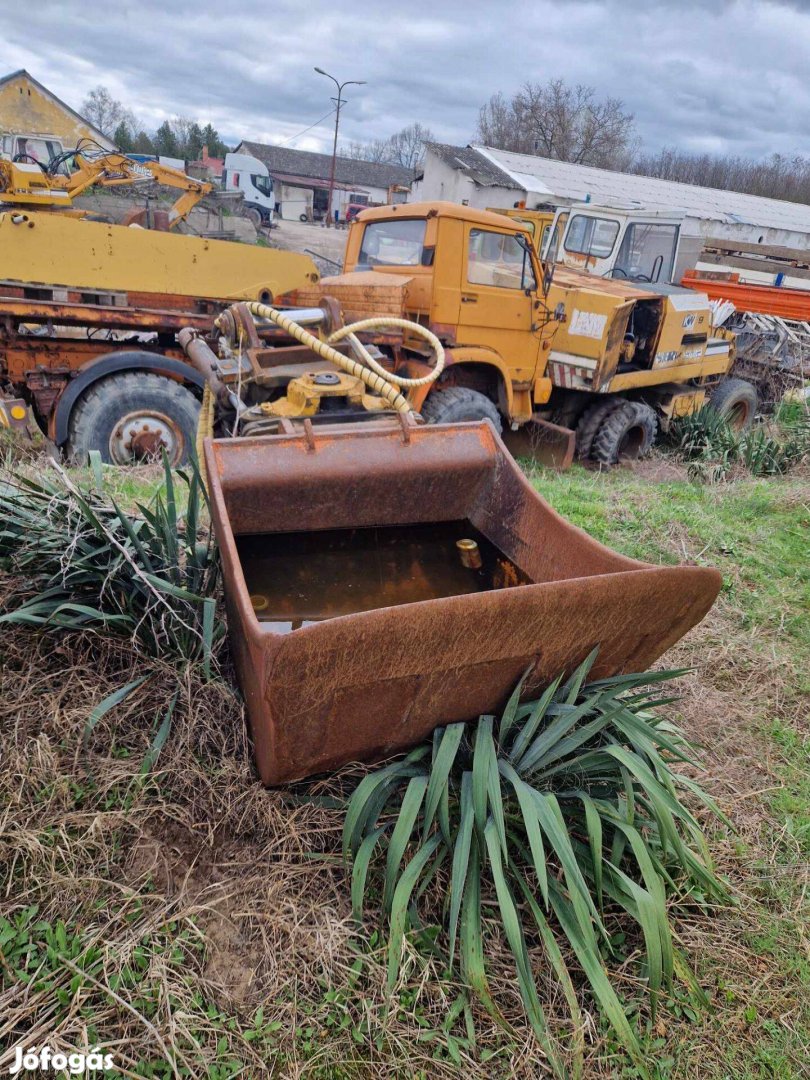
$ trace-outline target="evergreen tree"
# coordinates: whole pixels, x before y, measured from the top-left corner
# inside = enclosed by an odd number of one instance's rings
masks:
[[[179,148],[177,138],[169,122],[165,120],[159,127],[155,133],[153,140],[154,152],[158,155],[176,158],[180,156]]]
[[[217,131],[213,127],[211,123],[207,123],[202,131],[202,143],[208,147],[208,153],[210,157],[218,158],[222,158],[229,152],[229,148],[221,141]]]
[[[134,137],[126,120],[122,120],[115,129],[113,136],[113,140],[118,148],[124,153],[129,153],[134,151]]]
[[[155,146],[153,140],[145,130],[141,129],[134,138],[131,150],[131,152],[151,155],[156,153]]]
[[[201,158],[202,150],[205,141],[203,132],[198,123],[194,122],[189,126],[184,153],[185,158],[190,161],[197,161]]]

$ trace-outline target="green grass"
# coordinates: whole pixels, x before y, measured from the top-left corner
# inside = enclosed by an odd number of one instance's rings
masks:
[[[742,479],[730,485],[714,486],[695,484],[685,479],[651,485],[625,469],[601,475],[576,466],[563,475],[537,470],[530,473],[535,487],[563,515],[602,542],[635,558],[665,563],[688,560],[717,567],[724,576],[724,594],[739,610],[743,627],[788,635],[802,651],[810,654],[810,501],[806,481],[787,479]]]
[[[694,1075],[686,1070],[689,1057],[704,1055],[707,1039],[715,1039],[718,1051],[695,1074],[706,1080],[792,1080],[799,1077],[810,1043],[810,969],[805,927],[810,916],[806,895],[810,857],[810,773],[808,769],[810,694],[810,489],[806,475],[774,479],[741,478],[728,485],[700,485],[683,478],[652,484],[641,474],[622,469],[596,475],[577,466],[563,474],[528,468],[531,481],[556,510],[602,542],[634,558],[664,563],[691,561],[720,568],[725,582],[721,596],[722,630],[732,657],[739,641],[746,651],[732,675],[716,669],[709,678],[728,692],[737,674],[752,688],[747,727],[740,731],[740,741],[749,741],[752,768],[767,760],[772,779],[766,790],[742,801],[747,814],[758,813],[754,799],[761,800],[763,819],[736,841],[736,855],[748,876],[740,903],[746,924],[739,941],[754,958],[761,956],[769,985],[780,985],[801,1017],[784,1023],[757,1000],[756,988],[766,980],[754,969],[750,974],[750,997],[746,996],[745,978],[732,989],[717,981],[723,1012],[706,1018],[674,1054],[671,1040],[650,1038],[650,1051],[659,1058],[660,1077]],[[782,668],[785,676],[777,692],[756,693],[771,673]],[[701,980],[712,979],[717,960],[709,950],[702,962]],[[737,1038],[725,1038],[726,1022],[733,1016]]]

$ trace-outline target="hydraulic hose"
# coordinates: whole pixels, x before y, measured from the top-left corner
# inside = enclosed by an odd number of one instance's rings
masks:
[[[444,351],[440,342],[430,331],[418,324],[407,320],[383,316],[363,320],[339,329],[325,342],[273,307],[256,302],[250,302],[246,305],[253,316],[272,321],[292,337],[309,348],[319,356],[355,377],[359,378],[373,391],[381,396],[398,412],[407,413],[413,411],[410,404],[397,388],[419,386],[432,382],[440,375],[444,365]],[[409,329],[425,338],[434,350],[436,357],[436,362],[429,374],[419,379],[409,379],[391,374],[378,364],[356,337],[356,332],[384,326]],[[345,356],[333,347],[333,343],[347,337],[363,359],[363,363]]]
[[[208,490],[207,476],[203,448],[203,442],[205,438],[213,438],[214,434],[215,410],[215,394],[207,381],[204,387],[201,408],[196,432],[195,447],[198,467],[204,487]]]
[[[368,318],[338,329],[327,340],[332,345],[347,337],[353,347],[362,357],[365,363],[389,382],[400,387],[418,387],[434,382],[442,372],[445,364],[445,353],[440,341],[430,330],[418,323],[401,318],[383,316]],[[356,336],[356,333],[381,327],[395,327],[415,332],[424,338],[433,349],[436,359],[434,366],[427,375],[417,378],[409,378],[389,372],[376,361]]]

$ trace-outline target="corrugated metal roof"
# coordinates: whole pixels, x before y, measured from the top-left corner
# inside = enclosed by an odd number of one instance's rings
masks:
[[[328,181],[331,167],[331,155],[298,150],[286,147],[243,141],[237,149],[252,155],[265,163],[271,174],[281,173],[312,179]],[[338,156],[336,160],[335,179],[346,184],[385,188],[395,185],[410,186],[413,176],[412,172],[402,166],[351,159]]]
[[[480,186],[497,186],[509,188],[514,186],[513,177],[491,162],[474,148],[434,142],[428,142],[425,147],[453,169],[464,171]]]
[[[595,204],[633,205],[653,210],[679,210],[691,217],[731,224],[738,223],[810,234],[810,206],[803,204],[632,174],[628,174],[482,146],[473,146],[482,157],[513,177],[516,186],[529,192],[582,202],[588,197]]]

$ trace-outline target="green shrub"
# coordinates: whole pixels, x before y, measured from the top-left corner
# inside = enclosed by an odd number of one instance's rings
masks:
[[[742,468],[756,476],[781,475],[787,473],[793,466],[810,457],[810,422],[798,421],[790,427],[786,438],[776,439],[759,426],[740,433],[730,427],[726,419],[710,407],[705,407],[697,413],[680,418],[671,426],[671,440],[680,456],[689,463],[689,473],[693,478],[713,481],[726,479],[735,468]]]
[[[563,991],[579,1041],[573,1052],[579,1070],[582,1058],[582,1028],[576,988],[562,949],[573,953],[592,995],[643,1075],[647,1075],[637,1036],[608,975],[603,956],[613,957],[617,948],[608,926],[636,924],[640,934],[640,967],[648,985],[653,1011],[659,994],[670,985],[675,970],[688,970],[673,945],[667,899],[693,892],[698,899],[725,893],[712,871],[699,824],[682,799],[683,794],[712,805],[695,782],[673,770],[672,764],[689,761],[689,747],[680,732],[656,712],[655,685],[682,673],[662,672],[619,676],[583,685],[595,657],[593,653],[566,682],[558,677],[538,699],[520,705],[518,685],[501,717],[482,716],[472,725],[456,723],[435,732],[432,742],[365,776],[349,801],[344,830],[344,855],[352,861],[352,901],[355,918],[362,919],[373,861],[381,863],[382,914],[388,924],[388,986],[392,990],[400,976],[404,934],[421,925],[426,889],[435,900],[426,916],[438,918],[447,971],[457,975],[497,1019],[501,1014],[488,985],[485,954],[493,914],[512,953],[522,1000],[534,1031],[543,1044],[558,1075],[567,1075],[550,1038],[531,966],[529,945],[541,948]]]
[[[207,495],[196,468],[176,474],[186,487],[187,501],[183,517],[178,512],[178,492],[173,472],[165,462],[164,486],[149,506],[138,504],[138,515],[130,515],[98,490],[82,490],[62,469],[36,480],[18,472],[0,480],[0,566],[19,580],[18,591],[0,616],[0,623],[52,628],[101,630],[131,637],[147,654],[160,658],[210,661],[215,638],[221,631],[214,620],[218,559],[212,537],[201,538],[200,519]]]

